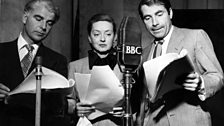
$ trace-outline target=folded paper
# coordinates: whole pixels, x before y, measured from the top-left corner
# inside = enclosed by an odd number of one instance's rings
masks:
[[[158,57],[150,60],[143,63],[143,66],[145,74],[146,82],[147,84],[151,102],[155,102],[159,99],[163,97],[163,95],[169,92],[174,90],[181,89],[182,87],[178,82],[178,78],[180,78],[192,72],[194,72],[194,66],[190,57],[188,54],[186,49],[184,49],[179,53],[181,54],[175,53],[168,53]]]
[[[91,74],[86,74],[74,73],[75,75],[76,86],[81,102],[87,102],[96,107],[96,112],[90,114],[88,118],[91,119],[101,116],[113,110],[113,107],[121,105],[123,100],[124,95],[124,91],[123,87],[120,82],[120,81],[108,65],[104,66],[94,66],[91,72]]]
[[[73,81],[72,79],[68,80],[63,76],[60,74],[52,70],[45,67],[42,67],[42,70],[43,74],[41,78],[41,89],[51,90],[52,89],[61,89],[61,90],[63,93],[67,93],[69,94],[73,87],[75,83],[74,79]],[[21,93],[36,93],[36,82],[35,69],[34,69],[21,84],[9,93],[9,95],[11,95]],[[68,92],[64,92],[65,90],[70,91]],[[60,90],[56,90],[59,91],[61,91]]]

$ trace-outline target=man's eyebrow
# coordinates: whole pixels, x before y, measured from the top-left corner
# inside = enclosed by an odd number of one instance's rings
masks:
[[[42,19],[44,18],[44,17],[38,14],[35,14],[34,17],[38,17]]]

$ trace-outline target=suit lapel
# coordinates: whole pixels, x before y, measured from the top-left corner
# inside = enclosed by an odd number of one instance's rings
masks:
[[[17,39],[11,42],[8,42],[9,45],[6,47],[5,48],[4,53],[8,55],[7,56],[5,60],[6,62],[7,60],[7,63],[6,70],[9,71],[10,75],[9,76],[14,78],[11,81],[10,79],[9,85],[8,85],[10,89],[13,89],[20,83],[24,80],[24,78],[20,62],[19,56],[17,43]]]
[[[11,53],[9,57],[9,62],[15,64],[15,67],[18,68],[18,72],[21,72],[22,76],[23,75],[22,71],[22,67],[21,67],[19,55],[17,43],[18,43],[18,39],[16,39],[16,40],[12,42],[12,49],[7,50],[11,52],[7,53],[7,54]],[[13,57],[15,58],[10,58]]]
[[[170,39],[169,42],[166,53],[179,53],[183,48],[183,44],[182,44],[184,36],[183,35],[180,29],[174,26],[174,29]]]
[[[182,44],[184,36],[183,35],[182,31],[178,28],[174,26],[174,29],[170,39],[169,42],[166,53],[179,53],[183,48],[183,44]],[[144,49],[143,54],[143,59],[142,61],[144,62],[150,59],[151,59],[153,51],[154,51],[155,46],[152,42],[151,46],[148,46]]]
[[[22,72],[22,69],[20,63],[19,55],[17,43],[18,43],[17,40],[17,39],[11,43],[14,45],[12,45],[12,49],[10,49],[10,53],[13,53],[11,55],[16,58],[8,58],[13,60],[12,61],[12,62],[20,65],[21,70]]]
[[[144,62],[148,60],[149,60],[152,55],[153,50],[152,52],[153,49],[154,51],[155,46],[152,42],[151,47],[149,44],[143,51],[142,61]]]

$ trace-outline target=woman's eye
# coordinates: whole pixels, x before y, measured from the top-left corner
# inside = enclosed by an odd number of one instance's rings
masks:
[[[95,36],[99,36],[99,34],[92,34]]]

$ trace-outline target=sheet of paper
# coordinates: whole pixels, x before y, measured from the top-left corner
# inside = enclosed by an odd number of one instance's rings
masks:
[[[80,117],[77,124],[75,125],[78,126],[92,126],[91,122],[84,116],[85,117]]]
[[[187,54],[187,50],[183,49],[180,54],[174,53],[169,53],[148,61],[143,64],[144,72],[145,70],[145,75],[149,93],[150,93],[150,98],[151,102],[154,102],[160,98],[165,94],[171,91],[180,89],[182,88],[180,80],[178,83],[178,79],[182,79],[184,77],[188,74],[192,72],[194,72],[194,67],[192,62],[190,58]]]
[[[89,81],[90,81],[91,74],[84,74],[78,73],[74,73],[76,83],[76,87],[78,92],[79,99],[82,101],[84,101],[86,97],[89,85]]]
[[[112,108],[118,101],[122,100],[124,95],[124,91],[123,87],[118,79],[109,66],[94,66],[92,70],[92,75],[90,80],[90,84],[88,88],[87,97],[86,95],[86,100],[91,102],[94,106],[98,107],[98,109],[104,112],[108,112],[112,110]],[[103,101],[105,102],[102,102]]]
[[[154,96],[156,89],[158,77],[161,71],[171,62],[175,59],[177,58],[177,54],[175,53],[169,53],[169,54],[165,56],[161,56],[154,59],[149,60],[143,63],[144,73],[145,71],[146,83],[147,83],[149,92],[151,97]]]
[[[81,99],[81,101],[84,101],[90,103],[94,106],[95,106],[98,112],[94,113],[89,116],[89,118],[95,118],[98,116],[100,116],[104,114],[102,113],[107,113],[111,111],[112,111],[113,107],[118,105],[122,102],[124,94],[124,90],[119,80],[109,66],[94,66],[91,72],[91,76],[88,85],[88,78],[86,74],[83,74],[83,76],[80,74],[75,74],[76,86],[80,96],[83,98],[84,95],[85,97],[85,99]],[[80,89],[80,87],[87,89],[87,93],[86,90]],[[81,93],[85,93],[86,91],[86,95]],[[78,76],[79,78],[79,79],[77,78]],[[88,88],[85,87],[89,86],[88,87]]]
[[[71,79],[69,80],[68,81],[65,77],[54,71],[45,67],[42,67],[42,70],[43,74],[41,80],[41,89],[59,89],[70,88],[74,86],[75,82],[75,81]],[[9,93],[9,95],[11,95],[19,93],[35,93],[36,91],[36,83],[35,68],[20,85]]]

